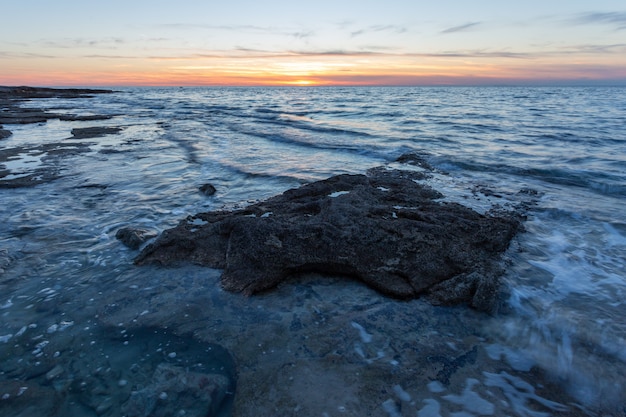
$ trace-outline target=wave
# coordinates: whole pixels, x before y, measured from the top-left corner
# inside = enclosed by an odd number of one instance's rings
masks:
[[[481,163],[457,160],[452,158],[443,158],[435,162],[431,162],[435,167],[445,171],[454,170],[464,170],[478,172],[503,173],[509,175],[514,175],[520,177],[528,177],[540,180],[549,183],[559,185],[583,188],[602,195],[617,197],[626,197],[626,185],[621,178],[607,173],[570,170],[556,167],[546,168],[528,168],[518,167],[506,164],[497,164]]]

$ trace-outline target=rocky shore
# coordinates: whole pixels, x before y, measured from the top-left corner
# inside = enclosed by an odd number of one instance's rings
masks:
[[[42,108],[29,108],[25,109],[20,107],[20,103],[31,99],[52,98],[66,98],[66,99],[90,97],[96,94],[102,94],[113,93],[113,90],[89,89],[63,89],[28,87],[14,87],[0,86],[0,108],[2,111],[0,114],[0,139],[5,138],[11,135],[11,131],[2,127],[3,125],[18,124],[41,123],[53,119],[58,119],[68,121],[108,120],[113,116],[107,115],[93,115],[83,116],[68,114],[61,114],[50,112]]]
[[[514,236],[521,228],[526,205],[533,204],[538,192],[513,186],[471,180],[462,197],[452,195],[446,185],[455,178],[429,165],[423,154],[406,154],[393,163],[354,175],[336,175],[243,207],[198,213],[157,237],[157,231],[175,224],[169,219],[245,200],[250,189],[227,199],[229,174],[199,175],[194,159],[192,168],[169,167],[168,176],[150,177],[165,167],[157,153],[184,160],[185,153],[152,138],[161,136],[162,119],[148,119],[159,133],[151,136],[135,126],[132,118],[93,114],[110,108],[108,101],[95,112],[88,101],[80,100],[74,108],[65,101],[58,107],[39,111],[60,116],[38,127],[4,123],[15,132],[0,143],[0,187],[27,187],[64,177],[63,181],[17,190],[3,190],[7,203],[7,247],[0,248],[0,283],[6,296],[0,300],[4,320],[0,333],[0,415],[101,416],[208,416],[306,415],[319,416],[530,415],[585,416],[550,375],[504,345],[493,334],[506,325],[506,308],[493,315],[506,285],[499,286],[504,263],[526,250]],[[168,203],[154,204],[164,178],[174,182]],[[16,114],[36,104],[23,92],[23,99],[10,99]],[[128,176],[134,182],[114,182],[115,176]],[[194,123],[181,136],[194,131]]]
[[[185,219],[175,228],[166,231],[140,253],[135,262],[140,265],[153,263],[173,265],[185,262],[223,269],[221,284],[227,290],[252,294],[268,290],[298,274],[311,272],[355,278],[384,294],[403,299],[415,298],[426,295],[432,303],[448,305],[466,303],[479,310],[492,311],[496,308],[500,273],[500,257],[520,227],[520,219],[517,213],[480,214],[462,205],[438,201],[443,195],[420,182],[427,176],[422,171],[379,168],[370,169],[366,175],[340,175],[312,183],[240,210],[200,213]]]
[[[69,156],[90,151],[92,143],[84,142],[56,142],[54,143],[3,147],[0,151],[0,188],[15,188],[35,185],[59,178],[60,170],[59,161]],[[114,115],[104,115],[96,114],[80,115],[68,113],[57,113],[41,107],[22,107],[23,103],[37,99],[61,98],[65,99],[88,98],[98,94],[108,94],[114,92],[110,90],[88,89],[62,89],[27,87],[12,87],[0,86],[0,140],[12,137],[11,126],[39,123],[45,123],[50,120],[56,119],[61,121],[74,122],[102,121],[112,119]],[[118,133],[123,129],[116,127],[93,126],[89,127],[72,129],[70,139],[89,139]],[[25,171],[22,166],[15,173],[7,167],[8,162],[23,166],[18,162],[25,159],[41,161]]]

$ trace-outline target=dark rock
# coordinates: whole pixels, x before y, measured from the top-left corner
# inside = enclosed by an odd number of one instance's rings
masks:
[[[135,228],[126,227],[119,229],[116,233],[116,238],[122,242],[126,246],[134,250],[138,249],[144,242],[158,235],[155,233],[147,230]]]
[[[433,171],[434,169],[430,163],[426,159],[426,155],[421,155],[417,153],[408,153],[402,155],[396,159],[396,162],[413,165],[418,166],[430,171]]]
[[[108,120],[114,117],[111,115],[60,115],[58,120],[65,121],[93,121]]]
[[[3,129],[1,125],[0,126],[0,139],[4,139],[10,137],[12,134],[12,132],[8,130]]]
[[[56,88],[49,88],[20,86],[16,87],[4,86],[0,86],[0,98],[5,99],[20,99],[43,98],[75,98],[88,97],[97,94],[113,93],[115,91],[109,90],[98,89]]]
[[[215,194],[217,190],[216,189],[212,184],[208,184],[208,183],[199,187],[199,190],[204,194],[208,196],[211,196]]]
[[[105,120],[113,117],[109,115],[87,115],[83,116],[60,114],[49,112],[47,110],[34,108],[22,108],[18,105],[24,101],[43,98],[64,98],[68,99],[90,97],[96,94],[114,93],[110,90],[84,89],[61,89],[26,87],[10,87],[0,86],[0,108],[2,108],[2,112],[0,112],[0,124],[19,124],[44,123],[51,119],[57,119],[69,121],[100,120]]]
[[[32,164],[27,168],[14,171],[4,170],[0,169],[0,188],[10,188],[29,187],[57,179],[61,177],[60,161],[67,157],[90,151],[89,144],[77,142],[72,144],[64,143],[49,143],[33,146],[24,146],[0,149],[0,163],[17,159],[24,154],[41,157],[41,164]]]
[[[187,262],[224,269],[221,282],[224,289],[252,294],[270,289],[295,274],[310,271],[354,277],[385,294],[401,298],[413,298],[431,292],[434,302],[450,304],[468,302],[481,310],[490,310],[498,284],[500,254],[506,250],[520,224],[516,215],[500,213],[496,216],[482,215],[462,205],[437,201],[442,195],[436,191],[416,182],[426,175],[419,172],[379,168],[368,171],[368,175],[339,175],[298,188],[240,210],[200,213],[183,221],[176,227],[166,231],[153,243],[147,246],[134,261],[139,265],[153,263],[168,265]]]
[[[2,114],[0,114],[0,122],[6,124],[20,124],[43,123],[50,119],[58,118],[58,115],[54,113],[49,113],[40,109],[21,109],[13,108],[8,110],[7,110]]]
[[[122,129],[118,127],[88,127],[86,128],[76,128],[72,129],[71,133],[74,139],[82,139],[99,137],[107,135],[119,133]]]

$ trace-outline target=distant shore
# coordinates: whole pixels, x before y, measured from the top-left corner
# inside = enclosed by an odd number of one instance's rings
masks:
[[[12,125],[18,125],[44,123],[54,119],[62,121],[79,122],[101,121],[111,119],[115,115],[105,114],[77,114],[52,112],[45,108],[35,107],[22,107],[21,103],[35,99],[62,98],[68,99],[83,98],[90,98],[97,94],[105,94],[115,92],[111,90],[69,88],[65,89],[32,87],[22,86],[16,87],[0,86],[0,141],[9,138],[14,134],[8,127]],[[26,145],[3,147],[0,151],[0,188],[11,188],[31,186],[58,178],[59,174],[55,161],[78,152],[86,152],[90,150],[90,143],[84,142],[54,142],[36,146]],[[121,128],[106,126],[92,126],[88,127],[71,129],[72,139],[84,139],[97,137],[120,132]],[[29,172],[13,171],[6,164],[20,159],[20,155],[36,155],[41,159],[42,163],[33,168]]]
[[[65,89],[22,86],[0,86],[0,139],[4,139],[12,135],[11,130],[5,129],[3,125],[19,124],[40,123],[52,119],[57,119],[69,121],[84,120],[102,120],[110,118],[110,116],[78,116],[72,115],[51,113],[44,109],[30,108],[24,109],[19,106],[20,102],[27,100],[39,98],[83,98],[92,96],[96,94],[102,94],[113,93],[113,90],[93,89],[81,89],[71,88]]]

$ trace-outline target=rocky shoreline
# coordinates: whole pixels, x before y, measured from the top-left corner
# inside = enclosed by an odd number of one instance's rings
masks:
[[[3,147],[0,151],[0,188],[15,188],[32,186],[50,181],[59,178],[60,172],[59,161],[66,157],[80,153],[89,152],[92,144],[87,142],[58,142],[52,143],[11,147]],[[70,122],[102,121],[113,119],[114,115],[103,115],[97,114],[81,115],[53,112],[43,108],[22,107],[22,103],[35,99],[61,98],[66,99],[88,98],[98,94],[109,94],[115,92],[111,90],[89,89],[62,89],[31,87],[12,87],[0,86],[0,140],[11,138],[13,133],[8,126],[42,123],[55,119]],[[96,126],[72,129],[70,139],[89,139],[118,133],[123,129],[116,127],[107,127]],[[35,168],[13,172],[7,168],[7,163],[20,161],[25,158],[42,161]]]
[[[314,182],[243,208],[205,212],[188,217],[153,241],[159,228],[115,204],[127,196],[99,177],[79,177],[71,164],[94,171],[139,156],[124,146],[136,142],[143,151],[148,139],[126,122],[89,123],[108,116],[90,115],[83,100],[83,115],[52,122],[57,138],[41,142],[34,130],[15,127],[15,135],[1,142],[0,187],[27,187],[67,176],[67,181],[4,193],[29,200],[38,195],[62,195],[72,202],[63,214],[87,213],[87,232],[66,249],[70,255],[42,258],[41,263],[64,265],[50,272],[23,257],[39,258],[36,245],[62,246],[76,237],[70,233],[48,241],[35,234],[39,225],[16,221],[12,239],[33,253],[28,255],[9,247],[0,249],[0,275],[5,269],[10,297],[0,300],[7,326],[0,334],[0,356],[4,358],[0,375],[0,415],[87,415],[110,416],[179,415],[194,416],[321,415],[384,416],[447,415],[585,415],[551,376],[499,343],[492,329],[502,327],[505,309],[492,316],[506,286],[500,284],[503,265],[514,252],[526,207],[537,198],[535,191],[513,187],[495,189],[473,181],[466,190],[480,201],[456,198],[437,185],[453,178],[429,165],[422,154],[406,154],[387,166],[374,168],[361,175],[340,175]],[[219,207],[227,187],[214,177],[170,176],[190,193],[175,193],[171,201],[187,203],[192,192],[209,207]],[[178,217],[201,210],[174,211],[169,203],[165,212],[149,207],[144,213]],[[31,268],[32,288],[13,268]],[[130,191],[156,193],[145,181]],[[168,265],[134,267],[132,257],[139,263]],[[48,200],[33,200],[48,208]],[[65,264],[69,258],[84,264]],[[10,99],[19,108],[22,99]],[[32,131],[34,139],[22,142]],[[112,214],[106,222],[98,217]],[[41,165],[29,162],[38,157]]]
[[[520,215],[513,212],[482,215],[460,204],[440,202],[442,194],[419,182],[428,176],[423,171],[380,168],[370,169],[366,175],[340,175],[287,191],[280,195],[239,210],[202,213],[187,218],[174,228],[163,232],[155,242],[147,246],[134,261],[137,265],[151,264],[174,265],[186,262],[224,270],[221,281],[222,288],[232,291],[253,294],[271,289],[298,274],[311,272],[356,278],[381,293],[400,299],[416,298],[425,295],[433,304],[451,305],[465,303],[479,310],[491,312],[496,309],[501,272],[500,257],[520,227]]]
[[[11,136],[11,131],[3,128],[3,125],[20,124],[41,123],[53,119],[57,119],[65,121],[82,121],[107,120],[113,117],[109,115],[94,115],[84,116],[53,113],[41,108],[22,108],[19,104],[25,101],[33,99],[52,98],[64,98],[69,99],[90,97],[96,94],[106,94],[115,92],[111,90],[91,89],[64,89],[33,87],[19,86],[21,87],[14,87],[0,86],[0,108],[2,111],[0,114],[0,139]]]

